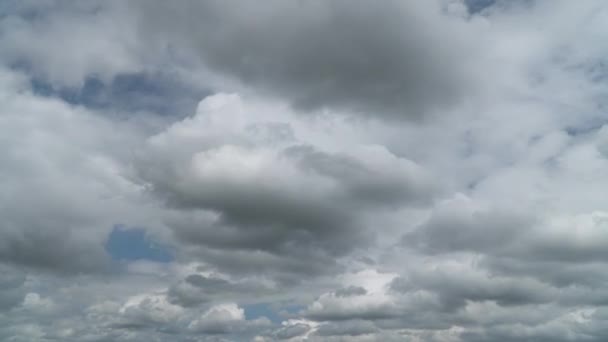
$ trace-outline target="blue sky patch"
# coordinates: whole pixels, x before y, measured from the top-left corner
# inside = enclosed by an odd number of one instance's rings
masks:
[[[145,229],[139,228],[127,228],[120,226],[116,226],[111,232],[105,245],[105,249],[110,256],[114,259],[124,261],[146,260],[158,262],[171,262],[173,257],[168,249],[161,246],[150,239],[147,235]]]
[[[167,116],[182,116],[192,113],[201,99],[211,93],[201,89],[194,89],[183,84],[177,79],[169,75],[140,73],[118,74],[111,82],[105,82],[93,76],[87,77],[81,87],[57,87],[41,77],[31,77],[30,84],[33,92],[40,96],[60,98],[64,101],[74,105],[80,105],[95,109],[111,109],[130,112],[145,111]]]
[[[493,0],[465,0],[465,4],[466,4],[470,13],[478,13],[491,6],[497,1]]]
[[[264,303],[258,303],[254,304],[243,305],[243,309],[245,310],[245,315],[247,320],[251,320],[259,318],[264,317],[268,318],[271,322],[276,323],[280,323],[286,319],[279,314],[281,312],[292,314],[295,314],[306,308],[304,306],[295,304],[289,304],[284,306],[280,306],[276,304]]]
[[[254,304],[244,305],[243,308],[245,311],[245,315],[247,320],[253,320],[262,317],[268,318],[271,322],[275,323],[279,323],[283,320],[273,308],[267,303],[258,303]]]

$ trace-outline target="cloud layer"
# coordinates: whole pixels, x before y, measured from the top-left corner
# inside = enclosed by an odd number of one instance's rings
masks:
[[[0,340],[15,341],[605,341],[608,298],[608,213],[604,190],[608,185],[608,130],[605,116],[607,85],[605,37],[608,7],[603,1],[341,1],[182,1],[48,1],[8,1],[0,7],[0,324]]]

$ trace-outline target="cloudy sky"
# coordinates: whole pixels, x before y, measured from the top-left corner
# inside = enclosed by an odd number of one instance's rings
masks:
[[[177,341],[408,341],[412,342],[607,341],[608,332],[608,3],[603,0],[390,0],[374,1],[358,0],[191,0],[5,0],[0,3],[0,341],[134,342]]]

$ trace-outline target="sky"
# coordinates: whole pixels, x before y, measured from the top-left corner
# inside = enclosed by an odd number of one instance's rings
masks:
[[[317,341],[496,342],[608,341],[608,95],[608,2],[601,0],[380,0],[266,0],[181,0],[2,0],[0,10],[0,340],[9,342],[52,341],[80,342]]]

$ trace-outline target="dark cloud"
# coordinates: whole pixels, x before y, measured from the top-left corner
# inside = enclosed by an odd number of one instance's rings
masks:
[[[593,287],[604,282],[608,281],[608,279],[600,270],[604,267],[603,262],[573,263],[566,264],[561,262],[553,261],[541,261],[531,262],[525,259],[509,258],[485,258],[480,262],[480,266],[490,270],[495,274],[511,275],[516,277],[525,276],[532,276],[559,288],[570,286],[576,284]]]
[[[468,302],[476,302],[491,301],[503,306],[523,305],[554,302],[560,292],[551,286],[532,279],[490,276],[481,270],[463,270],[453,271],[438,269],[431,273],[412,274],[410,279],[398,278],[392,282],[391,289],[401,293],[406,293],[424,290],[434,292],[438,297],[443,309],[449,312],[465,307]]]
[[[403,243],[430,253],[446,253],[464,251],[499,253],[528,232],[534,223],[533,217],[524,213],[512,212],[501,210],[479,210],[471,207],[472,203],[464,197],[460,197],[442,204],[435,210],[430,218],[420,227],[403,237]]]
[[[362,151],[360,156],[324,153],[309,146],[295,146],[286,150],[285,154],[295,159],[302,169],[337,179],[344,183],[344,190],[339,199],[341,202],[350,201],[359,202],[363,205],[372,205],[394,207],[411,204],[424,205],[430,203],[437,190],[437,184],[433,184],[430,178],[424,177],[424,170],[416,164],[405,159],[398,158],[382,148],[371,148]]]
[[[324,324],[319,327],[314,333],[320,336],[355,336],[374,333],[378,331],[378,329],[372,322],[366,321],[345,321],[347,322],[330,323]]]
[[[340,263],[338,258],[323,250],[310,245],[294,245],[292,250],[286,249],[274,253],[260,250],[250,250],[207,248],[196,243],[191,245],[185,245],[183,251],[185,260],[204,260],[216,268],[225,272],[241,275],[250,275],[261,274],[282,284],[289,285],[294,285],[315,276],[336,274],[344,270],[344,266]]]
[[[335,291],[335,295],[339,297],[347,297],[359,295],[363,295],[367,294],[367,290],[365,288],[358,286],[351,286],[343,288],[342,288]]]
[[[203,63],[216,72],[235,78],[247,85],[280,96],[289,98],[296,107],[307,109],[330,107],[344,108],[368,115],[380,115],[395,118],[419,118],[425,113],[460,101],[473,86],[474,73],[469,56],[471,44],[466,39],[467,25],[445,14],[435,1],[412,3],[392,0],[380,4],[361,1],[341,1],[328,3],[321,1],[273,1],[262,4],[243,3],[229,4],[219,1],[188,1],[177,6],[156,2],[140,1],[136,9],[142,16],[142,32],[153,41],[165,39],[178,48],[182,45],[197,51]],[[451,36],[449,40],[442,39],[447,35]]]
[[[24,299],[26,289],[23,286],[26,280],[26,275],[22,272],[11,267],[0,264],[0,312],[3,312],[19,304]]]
[[[72,236],[71,231],[62,227],[44,225],[39,225],[26,229],[22,228],[5,231],[0,246],[0,260],[25,266],[36,268],[64,271],[71,273],[86,272],[103,270],[110,271],[110,261],[103,248],[97,244],[79,240]],[[74,258],[75,254],[82,257]]]
[[[229,281],[225,279],[197,274],[190,274],[181,281],[170,287],[167,294],[171,302],[186,307],[191,307],[196,306],[202,303],[213,301],[219,301],[226,298],[231,298],[242,297],[247,300],[252,294],[261,295],[272,293],[273,289],[264,284],[251,281]]]

